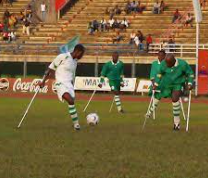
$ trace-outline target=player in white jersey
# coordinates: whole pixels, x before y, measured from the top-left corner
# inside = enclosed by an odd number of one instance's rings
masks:
[[[80,125],[79,125],[77,112],[74,103],[75,95],[73,83],[74,83],[76,69],[77,65],[77,61],[83,57],[85,50],[84,46],[80,44],[76,45],[73,52],[71,54],[70,52],[58,55],[50,65],[44,76],[43,81],[39,83],[39,87],[44,87],[45,83],[46,80],[55,74],[55,80],[56,78],[55,87],[58,97],[60,101],[64,102],[64,100],[67,101],[69,109],[69,113],[72,119],[74,125],[74,129],[76,130],[80,130]]]

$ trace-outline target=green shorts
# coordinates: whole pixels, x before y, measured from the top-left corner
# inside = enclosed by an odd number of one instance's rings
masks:
[[[120,89],[121,81],[119,80],[109,80],[109,84],[111,89],[111,91],[120,91]]]
[[[155,98],[159,100],[162,98],[171,98],[172,96],[172,92],[175,91],[182,91],[183,87],[183,85],[181,84],[174,84],[176,85],[165,86],[161,87],[163,86],[158,86],[156,90],[160,91],[161,92],[156,92],[155,94]],[[152,89],[150,89],[149,95],[152,95]]]

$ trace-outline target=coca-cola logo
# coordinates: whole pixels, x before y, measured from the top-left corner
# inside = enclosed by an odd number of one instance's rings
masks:
[[[21,92],[36,92],[39,88],[39,86],[37,85],[39,81],[40,83],[41,79],[35,79],[31,81],[22,81],[21,77],[20,79],[19,77],[14,83],[13,87],[13,91],[16,92],[20,91]],[[46,85],[38,91],[40,92],[38,93],[47,93],[48,91],[48,85]]]
[[[4,78],[1,78],[0,81],[0,91],[7,91],[9,88],[9,83],[8,79]]]

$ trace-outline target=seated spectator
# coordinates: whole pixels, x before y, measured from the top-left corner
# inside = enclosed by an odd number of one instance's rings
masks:
[[[113,25],[113,28],[120,28],[120,22],[116,17]]]
[[[106,27],[107,24],[105,19],[103,17],[102,20],[100,22],[100,29],[102,32],[105,31],[107,26]]]
[[[93,26],[94,32],[97,31],[99,31],[99,24],[97,20],[93,20],[92,24]]]
[[[24,11],[20,11],[20,13],[17,17],[18,22],[20,22],[21,23],[25,17],[24,13],[22,12]]]
[[[121,10],[118,6],[117,4],[114,9],[114,14],[119,15],[121,14]]]
[[[175,52],[175,42],[173,38],[171,37],[168,42],[169,51],[171,52]]]
[[[110,13],[110,11],[108,7],[106,7],[105,12],[106,15],[109,15]]]
[[[137,7],[138,5],[135,0],[131,3],[131,11],[136,12],[137,11]]]
[[[13,0],[7,0],[7,1],[10,5],[12,8],[13,4]]]
[[[10,16],[10,12],[6,9],[4,13],[3,18],[9,18]]]
[[[131,12],[131,5],[130,1],[128,1],[124,9],[124,10],[126,14],[130,14]]]
[[[173,15],[172,23],[174,23],[179,20],[181,19],[181,15],[178,9],[177,8]]]
[[[153,6],[152,13],[155,14],[160,14],[160,5],[158,1],[156,1]]]
[[[3,32],[4,26],[4,25],[1,21],[0,23],[0,33]]]
[[[163,0],[162,0],[160,4],[160,11],[161,13],[164,12],[165,8],[167,7],[164,2]]]
[[[134,39],[135,41],[136,34],[134,30],[133,29],[130,35],[130,40],[129,44],[134,44]]]
[[[119,31],[118,31],[115,36],[114,35],[112,39],[113,45],[116,41],[118,43],[122,40],[124,40],[123,36],[121,35]]]
[[[89,22],[88,27],[88,34],[93,35],[94,31],[94,28],[92,22]]]
[[[149,45],[152,44],[153,40],[152,41],[152,37],[150,33],[146,38],[146,51],[149,52]]]
[[[206,0],[200,0],[200,2],[201,8],[205,8],[206,4]]]
[[[120,24],[120,29],[122,30],[124,29],[127,30],[125,29],[129,27],[129,24],[128,19],[127,21],[125,17],[124,17]]]
[[[12,15],[9,17],[9,25],[12,29],[13,28],[16,26],[17,22],[17,20],[14,14],[10,14]]]
[[[23,21],[23,34],[27,34],[29,37],[30,33],[30,23],[28,19],[26,18],[24,18]]]
[[[115,22],[114,18],[110,18],[108,22],[109,23],[109,27],[112,28],[114,28],[114,24]]]
[[[141,50],[145,49],[144,48],[143,42],[145,38],[144,37],[141,31],[138,31],[137,35],[139,39],[139,43],[140,41],[139,45],[139,49]]]
[[[9,39],[9,32],[8,31],[4,31],[2,35],[3,35],[3,39],[4,41],[8,41]]]
[[[138,13],[142,13],[145,9],[146,7],[142,5],[140,0],[139,0],[137,4],[138,4],[137,7],[137,11]]]
[[[12,31],[11,30],[10,35],[11,41],[16,41],[16,32]]]
[[[193,18],[190,13],[188,13],[185,20],[185,25],[188,26],[190,24],[191,27],[193,27]]]

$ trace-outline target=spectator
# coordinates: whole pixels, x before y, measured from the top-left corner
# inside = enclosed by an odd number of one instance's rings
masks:
[[[131,5],[130,1],[128,1],[124,9],[124,10],[126,14],[130,14],[131,12]]]
[[[120,28],[120,23],[118,19],[116,17],[113,25],[113,28]]]
[[[149,45],[152,44],[153,41],[152,38],[151,34],[149,34],[146,39],[146,51],[149,52]]]
[[[205,8],[206,4],[206,0],[200,0],[200,2],[201,8]]]
[[[25,17],[24,13],[22,12],[24,11],[20,11],[20,13],[17,18],[18,22],[21,22],[19,23],[23,22],[23,20]]]
[[[9,25],[11,28],[15,28],[16,24],[17,24],[17,20],[14,14],[10,14],[12,15],[9,17]]]
[[[3,18],[9,18],[10,16],[10,12],[6,9],[4,13]]]
[[[106,7],[105,12],[106,15],[109,15],[110,13],[110,11],[108,7]]]
[[[4,28],[4,25],[1,21],[0,23],[0,33],[2,33]]]
[[[139,39],[139,50],[143,50],[144,49],[143,40],[144,42],[144,37],[141,31],[140,32],[139,30],[137,35]]]
[[[185,20],[185,25],[188,26],[190,24],[191,27],[193,27],[193,18],[190,13],[188,13]]]
[[[112,39],[113,45],[115,42],[119,43],[122,39],[123,41],[123,36],[121,35],[119,31],[115,33],[117,34],[115,36],[114,35]]]
[[[13,4],[13,0],[7,0],[7,1],[10,5],[12,8]]]
[[[16,33],[13,31],[10,32],[11,41],[16,41]]]
[[[30,33],[30,23],[28,19],[26,18],[24,18],[23,21],[23,34],[27,34],[29,37]]]
[[[137,11],[138,13],[142,13],[145,9],[146,7],[142,5],[140,0],[139,0],[137,4],[138,4],[137,7]]]
[[[29,21],[31,21],[32,15],[32,9],[31,5],[28,5],[27,9],[26,10],[26,17],[27,17]]]
[[[173,15],[172,23],[174,23],[179,20],[181,19],[181,15],[178,9],[177,8]]]
[[[165,11],[163,10],[165,10],[166,6],[163,0],[162,0],[160,4],[160,11],[161,13]]]
[[[43,1],[41,4],[41,9],[42,21],[45,22],[46,18],[46,5]]]
[[[88,34],[93,35],[94,31],[94,28],[92,22],[89,22],[88,27]]]
[[[3,34],[3,39],[4,41],[8,41],[9,39],[9,32],[8,31],[4,31]]]
[[[108,22],[109,23],[109,27],[112,28],[114,28],[114,24],[115,22],[114,18],[110,18]]]
[[[168,42],[169,51],[171,52],[175,52],[175,42],[173,38],[170,38]]]
[[[107,26],[106,27],[107,24],[105,19],[103,17],[100,23],[100,29],[102,32],[105,31]]]
[[[121,10],[118,6],[117,4],[114,9],[114,14],[119,15],[121,14]]]
[[[133,29],[130,35],[130,40],[129,44],[133,44],[136,36],[136,34],[134,30]]]
[[[153,8],[152,13],[155,14],[160,14],[160,5],[158,1],[156,1],[153,6]]]
[[[99,24],[97,20],[93,20],[93,22],[92,23],[94,32],[97,31],[99,31]]]
[[[133,1],[131,4],[131,11],[136,12],[137,10],[138,3],[137,5],[136,1]]]
[[[120,27],[121,30],[125,29],[126,31],[126,27],[127,29],[129,27],[129,23],[128,20],[126,20],[125,16],[121,22]]]

